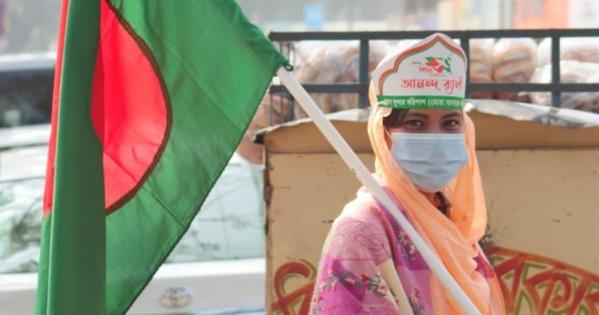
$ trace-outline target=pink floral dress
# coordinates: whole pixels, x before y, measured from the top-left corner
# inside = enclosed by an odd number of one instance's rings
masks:
[[[392,259],[414,314],[434,314],[431,297],[430,279],[433,275],[409,238],[389,212],[373,200],[367,192],[361,191],[356,199],[347,205],[340,216],[335,220],[328,237],[321,259],[310,310],[310,314],[342,315],[359,314],[400,314],[393,294],[386,284],[379,270],[379,265],[388,259]],[[487,278],[494,278],[494,272],[481,250],[476,260],[478,267],[477,271]]]

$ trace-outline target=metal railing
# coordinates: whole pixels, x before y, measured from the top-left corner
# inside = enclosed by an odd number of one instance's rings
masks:
[[[470,40],[492,38],[496,39],[507,38],[551,38],[550,62],[552,66],[550,83],[471,83],[469,71],[466,76],[467,87],[466,98],[474,92],[551,92],[551,106],[560,107],[561,93],[566,92],[599,92],[599,83],[562,83],[560,79],[560,39],[568,37],[599,37],[599,29],[541,29],[537,30],[528,29],[524,30],[479,30],[457,31],[440,31],[453,39],[459,39],[461,46],[469,58],[470,52]],[[438,31],[384,31],[380,32],[271,32],[268,37],[274,42],[279,44],[280,51],[287,56],[292,55],[294,51],[294,43],[301,41],[359,41],[359,58],[358,83],[304,84],[305,89],[311,93],[358,93],[358,107],[368,107],[369,61],[369,42],[375,40],[393,40],[422,39]],[[269,92],[271,96],[271,105],[273,96],[285,97],[287,102],[292,101],[284,85],[271,85]],[[293,120],[293,108],[288,113],[286,120]]]

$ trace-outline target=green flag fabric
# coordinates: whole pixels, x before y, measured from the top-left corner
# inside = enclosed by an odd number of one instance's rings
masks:
[[[63,0],[55,78],[51,136],[49,149],[36,310],[36,315],[124,314],[146,285],[186,230],[233,153],[277,69],[288,64],[261,31],[247,20],[233,0]]]

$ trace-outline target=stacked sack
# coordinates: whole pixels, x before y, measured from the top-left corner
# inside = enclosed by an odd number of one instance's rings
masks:
[[[469,72],[470,70],[470,81],[476,83],[493,83],[493,57],[495,45],[495,41],[492,39],[476,39],[470,41]],[[489,99],[494,97],[494,92],[477,92],[472,94],[471,98]]]
[[[295,47],[294,62],[294,74],[300,83],[307,84],[357,83],[359,72],[359,47],[356,42],[332,42],[328,41],[320,42],[308,42],[299,42]],[[329,113],[358,107],[358,96],[353,93],[312,93],[311,95],[315,101],[325,113]],[[387,53],[388,49],[386,42],[371,42],[369,48],[369,71],[373,70],[379,62]],[[296,108],[296,118],[306,117],[304,113],[300,108]]]
[[[480,83],[494,82],[501,83],[551,83],[551,38],[543,39],[539,45],[532,38],[506,38],[496,41],[492,50],[492,79],[488,79],[488,70],[483,66],[488,64],[488,54],[491,44],[483,41],[471,40],[470,68],[471,82]],[[589,37],[591,38],[561,38],[560,43],[560,63],[561,83],[599,83],[599,38]],[[522,92],[516,93],[502,92],[494,93],[473,93],[472,98],[489,98],[532,103],[542,105],[551,105],[551,93],[545,92]],[[561,100],[561,107],[594,112],[599,113],[599,92],[579,92],[577,93],[562,93]]]
[[[535,70],[537,62],[537,44],[533,39],[527,38],[506,38],[498,40],[495,46],[493,56],[493,81],[499,83],[525,83],[529,82]],[[495,95],[497,99],[525,102],[529,101],[526,93],[498,92]]]
[[[564,83],[599,83],[599,38],[561,38],[560,43],[560,80]],[[599,113],[599,93],[595,92],[581,92],[577,93],[562,93],[561,98],[561,107],[581,110]],[[546,37],[539,46],[538,58],[539,64],[531,80],[534,83],[547,83],[551,82],[551,40]],[[551,97],[550,93],[541,92],[529,93],[533,103],[544,105],[551,105]]]
[[[560,41],[560,60],[573,60],[582,62],[599,63],[599,37],[583,37],[579,38],[562,38]],[[543,66],[551,63],[551,38],[546,38],[540,42],[538,53],[538,65]]]
[[[294,66],[294,74],[300,83],[305,84],[357,83],[359,72],[359,47],[356,42],[307,41],[296,44],[292,58]],[[298,105],[293,106],[285,97],[271,96],[267,93],[261,103],[236,152],[252,163],[259,164],[263,162],[263,150],[262,145],[254,143],[254,137],[256,132],[271,125],[285,122],[293,118],[297,119],[307,117]],[[358,107],[358,95],[351,93],[311,93],[311,96],[325,113],[329,113]],[[387,53],[388,45],[384,42],[371,42],[369,49],[369,71],[373,70],[379,62]]]

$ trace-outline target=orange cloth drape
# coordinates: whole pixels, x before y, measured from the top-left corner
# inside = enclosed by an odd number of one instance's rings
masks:
[[[383,118],[390,113],[391,109],[377,106],[377,102],[371,87],[370,98],[372,109],[368,124],[368,132],[376,159],[376,172],[385,182],[407,212],[416,229],[438,255],[456,281],[464,290],[483,314],[505,314],[502,295],[496,278],[486,278],[476,270],[477,264],[474,259],[481,252],[478,243],[484,233],[487,221],[487,212],[477,158],[475,152],[475,137],[474,124],[468,116],[464,115],[466,143],[469,160],[450,184],[443,191],[452,204],[449,218],[443,215],[429,200],[424,194],[419,191],[395,161],[390,153],[390,141],[383,125]],[[434,277],[432,283],[435,314],[461,314],[459,307]]]

